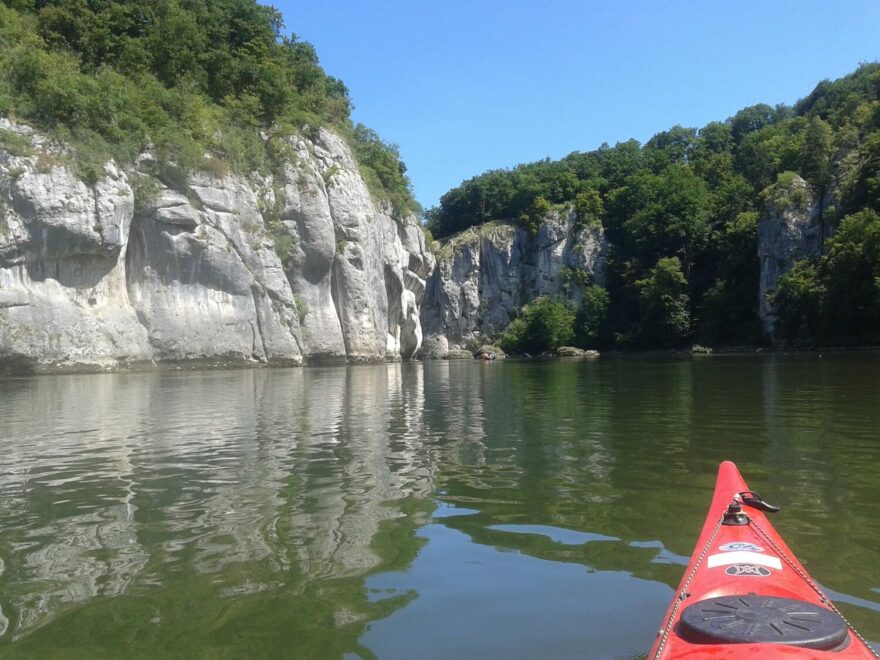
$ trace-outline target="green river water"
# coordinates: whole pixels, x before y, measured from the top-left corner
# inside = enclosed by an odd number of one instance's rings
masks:
[[[783,507],[773,523],[809,570],[868,639],[880,640],[880,354],[681,358],[603,357],[597,361],[451,362],[324,368],[55,376],[0,380],[0,658],[631,658],[648,649],[686,564],[707,509],[719,461],[734,459],[752,488]]]

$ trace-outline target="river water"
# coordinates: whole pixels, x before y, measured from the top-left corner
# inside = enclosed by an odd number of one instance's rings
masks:
[[[1,380],[0,388],[0,658],[443,658],[630,658],[648,649],[700,531],[720,460],[734,459],[752,488],[784,508],[773,522],[805,565],[867,638],[880,641],[880,354],[651,358],[616,357],[595,361],[453,362],[324,368],[57,376]]]

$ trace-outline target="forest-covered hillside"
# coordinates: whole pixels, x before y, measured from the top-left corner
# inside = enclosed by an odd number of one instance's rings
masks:
[[[344,135],[352,146],[374,194],[392,203],[400,214],[417,209],[397,148],[382,141],[371,129],[350,122],[351,103],[345,84],[323,72],[313,46],[284,31],[281,12],[250,0],[4,0],[0,5],[0,116],[12,116],[48,131],[76,149],[76,163],[84,177],[96,177],[105,158],[112,157],[127,164],[148,148],[182,166],[222,173],[230,169],[247,173],[271,167],[285,155],[282,137],[293,132],[327,126]],[[10,136],[0,135],[0,146],[15,147]]]
[[[763,340],[758,314],[758,221],[769,204],[815,207],[826,237],[820,258],[802,262],[782,277],[773,301],[778,317],[777,336],[799,345],[880,343],[880,64],[865,64],[844,79],[822,82],[794,107],[757,105],[699,129],[677,126],[656,135],[643,145],[634,140],[564,157],[483,173],[444,194],[438,207],[427,212],[429,229],[440,239],[473,225],[499,220],[518,224],[536,232],[541,219],[557,204],[575,209],[579,225],[601,224],[609,243],[605,296],[594,293],[585,314],[556,314],[556,318],[590,318],[592,343],[604,346],[674,347],[694,340],[711,344],[752,344]],[[791,185],[798,175],[809,183],[801,193]]]

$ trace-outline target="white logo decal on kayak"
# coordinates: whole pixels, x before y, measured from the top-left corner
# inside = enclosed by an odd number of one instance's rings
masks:
[[[738,564],[753,564],[765,566],[779,570],[782,568],[780,558],[759,553],[744,551],[731,551],[721,554],[717,554],[709,556],[707,562],[708,568]]]
[[[737,564],[726,567],[725,574],[733,576],[753,576],[766,577],[771,575],[771,571],[763,566],[760,566],[752,564]]]
[[[747,551],[760,553],[764,551],[763,547],[747,542],[732,542],[720,546],[719,550],[723,552],[742,551]]]

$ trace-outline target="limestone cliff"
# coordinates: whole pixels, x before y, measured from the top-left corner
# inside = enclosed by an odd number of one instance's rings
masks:
[[[766,336],[773,337],[775,317],[771,303],[771,298],[777,287],[779,279],[800,259],[815,258],[820,254],[827,229],[822,222],[820,205],[807,182],[797,175],[788,184],[777,188],[766,201],[758,225],[758,256],[760,260],[759,299],[759,314]],[[823,206],[827,208],[830,204],[829,200],[824,200]]]
[[[0,130],[16,138],[17,149],[0,149],[0,371],[91,370],[170,361],[195,361],[220,364],[294,364],[321,359],[368,361],[412,358],[422,340],[418,309],[433,262],[415,217],[395,221],[390,209],[374,201],[344,140],[327,129],[289,140],[293,155],[276,175],[212,175],[205,173],[172,176],[147,153],[128,171],[108,161],[100,180],[89,184],[76,175],[66,148],[23,125],[0,119]]]
[[[504,330],[519,307],[540,296],[566,295],[576,299],[581,295],[580,285],[566,277],[566,268],[585,273],[590,281],[603,285],[606,244],[601,227],[577,228],[574,212],[551,212],[543,221],[537,234],[505,224],[491,223],[469,229],[449,239],[438,248],[436,268],[429,278],[421,315],[425,336],[423,354],[427,357],[443,357],[451,347],[480,342],[480,337],[490,337]]]

